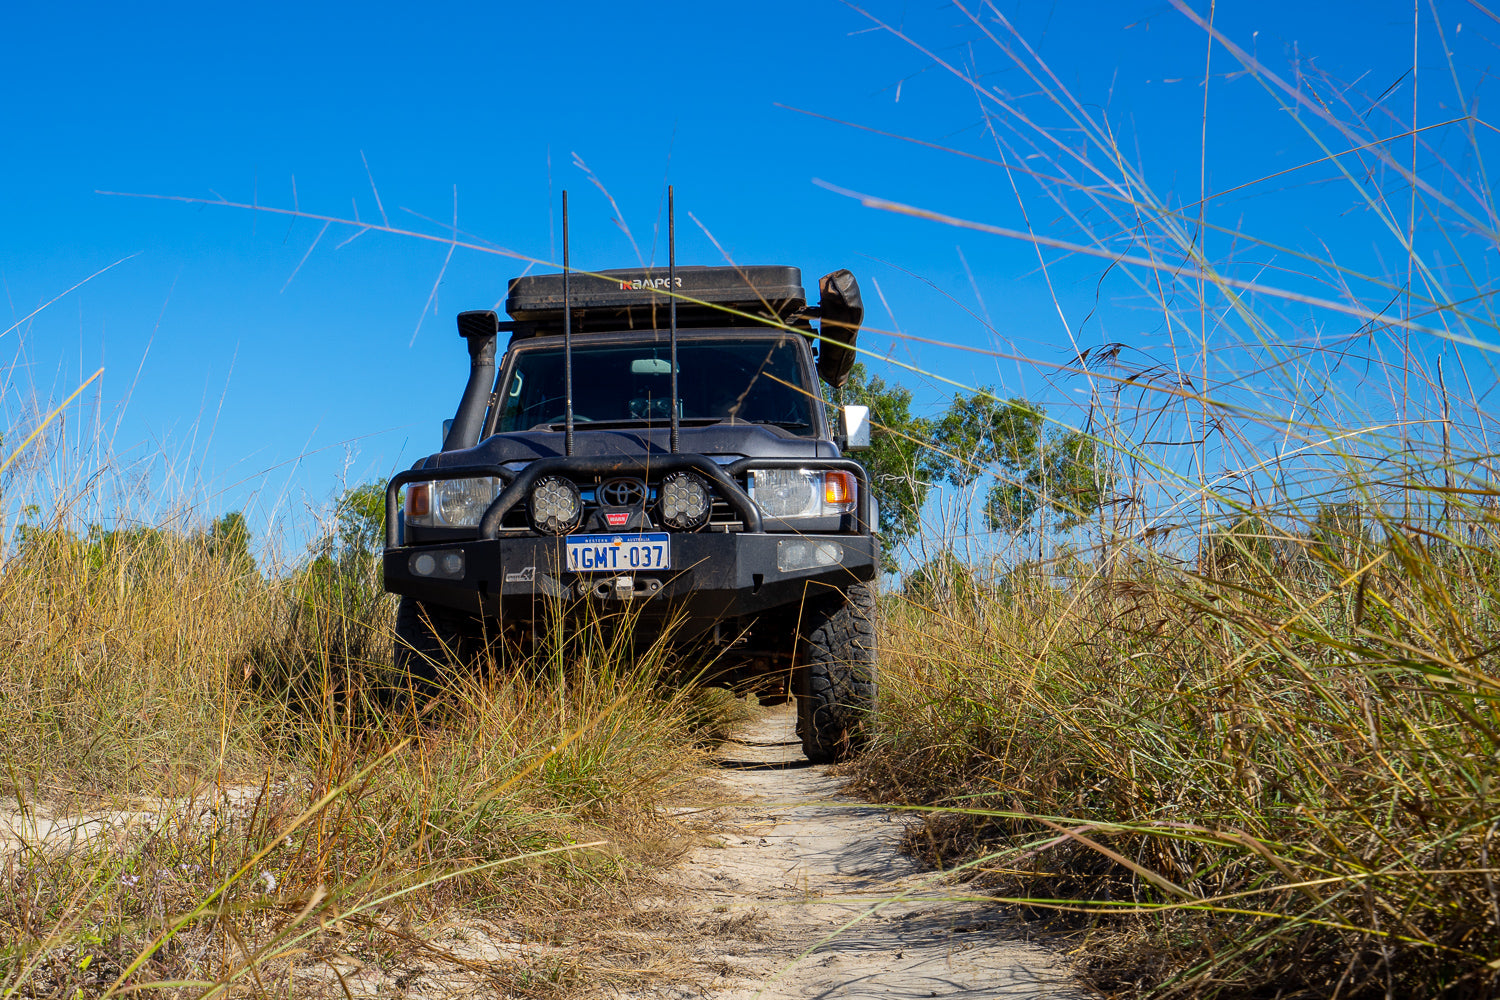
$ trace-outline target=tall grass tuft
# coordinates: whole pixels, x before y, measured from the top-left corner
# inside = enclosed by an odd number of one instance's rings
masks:
[[[988,160],[1007,176],[1021,221],[970,219],[867,197],[867,205],[1024,243],[1038,268],[1020,288],[1056,296],[1058,350],[1033,359],[1041,376],[1082,403],[1048,412],[1097,441],[1098,508],[985,535],[968,515],[928,529],[968,558],[931,558],[886,600],[879,735],[856,777],[871,794],[932,809],[913,846],[973,874],[988,894],[1018,903],[1073,935],[1082,969],[1107,991],[1173,996],[1493,996],[1500,987],[1500,474],[1495,465],[1493,259],[1500,230],[1484,163],[1495,142],[1484,122],[1404,93],[1414,119],[1304,60],[1275,71],[1192,6],[1173,4],[1204,41],[1191,174],[1235,141],[1290,150],[1290,168],[1217,195],[1207,174],[1191,200],[1157,196],[1146,164],[1125,144],[1125,119],[1073,87],[995,5],[957,6],[972,42],[963,64],[944,60],[948,48],[889,25],[982,106]],[[1464,72],[1451,26],[1423,10],[1422,58],[1447,62],[1443,87],[1460,87]],[[1247,125],[1258,101],[1282,123],[1273,134]],[[1062,488],[1041,483],[1037,510],[1070,503]],[[1213,115],[1228,88],[1238,88],[1232,128]],[[1249,228],[1291,216],[1294,231],[1258,237]],[[1036,198],[1050,200],[1048,230],[1033,229]],[[1003,67],[1020,83],[991,85]]]
[[[1500,807],[1495,778],[1500,760],[1500,684],[1485,665],[1496,644],[1500,567],[1488,546],[1437,545],[1396,535],[1379,547],[1362,534],[1336,550],[1325,538],[1230,531],[1215,539],[1202,571],[1142,561],[1114,576],[1035,577],[1003,598],[993,582],[966,606],[942,608],[892,601],[883,668],[882,740],[860,767],[863,781],[883,797],[946,807],[929,821],[920,846],[942,861],[982,856],[977,868],[996,891],[1072,927],[1109,928],[1079,951],[1083,963],[1106,989],[1157,985],[1164,995],[1284,991],[1281,995],[1484,995],[1494,987],[1500,948],[1494,855]]]
[[[612,630],[561,629],[538,640],[558,671],[530,670],[504,658],[487,671],[456,664],[430,704],[394,703],[381,692],[391,648],[392,604],[371,578],[347,577],[311,561],[258,573],[242,545],[224,544],[226,521],[205,530],[44,524],[36,510],[0,566],[0,785],[0,992],[23,996],[106,996],[140,989],[172,989],[195,995],[233,988],[256,994],[340,990],[337,979],[350,964],[393,978],[421,963],[479,979],[464,985],[533,995],[596,987],[628,970],[590,969],[549,952],[546,944],[577,914],[613,909],[637,874],[674,856],[679,841],[662,805],[694,771],[705,735],[743,705],[660,683],[674,669],[663,642],[623,647]],[[474,967],[446,960],[436,932],[458,924],[497,942],[529,942],[536,954]]]

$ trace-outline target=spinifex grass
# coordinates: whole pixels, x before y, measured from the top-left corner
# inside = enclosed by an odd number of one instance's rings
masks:
[[[1216,4],[1173,0],[1175,27],[1197,31],[1193,98],[1177,105],[1158,84],[1134,94],[1159,106],[1161,130],[1136,145],[1132,112],[1114,103],[1114,83],[1042,57],[1075,53],[1026,8],[957,0],[958,39],[870,15],[955,83],[954,106],[981,108],[984,141],[961,151],[995,168],[990,187],[1016,196],[1005,210],[978,195],[966,207],[935,191],[931,208],[865,196],[865,205],[1024,245],[1037,270],[1013,277],[1007,296],[1052,300],[1058,324],[1000,319],[991,334],[1040,344],[1032,371],[1050,384],[1048,415],[1098,443],[1082,482],[1026,482],[1036,514],[981,536],[961,511],[903,595],[887,598],[880,736],[858,774],[887,799],[941,805],[924,831],[935,854],[978,861],[997,893],[1096,932],[1075,953],[1097,981],[1120,991],[1267,996],[1492,996],[1500,985],[1500,620],[1499,518],[1494,415],[1496,201],[1488,167],[1497,133],[1477,116],[1487,77],[1469,71],[1468,39],[1431,4],[1414,7],[1395,63],[1358,44],[1350,84],[1321,70],[1303,40],[1282,59]],[[949,481],[959,492],[1006,480],[1007,469],[984,463]],[[1150,75],[1187,57],[1172,43],[1150,54]]]
[[[151,983],[174,983],[191,994],[229,984],[280,995],[300,968],[343,954],[375,968],[397,969],[423,949],[427,923],[483,916],[514,939],[546,940],[560,913],[603,904],[642,863],[672,856],[672,833],[656,819],[660,800],[691,771],[704,731],[732,707],[658,683],[668,669],[661,643],[642,650],[593,627],[557,631],[538,642],[552,671],[503,660],[487,673],[455,669],[435,704],[417,705],[369,692],[390,654],[390,603],[364,579],[330,589],[302,571],[268,581],[200,536],[155,530],[79,536],[31,528],[0,572],[0,616],[7,628],[0,654],[0,702],[10,839],[0,864],[0,991],[28,995],[103,995]],[[519,961],[488,964],[481,979],[534,992],[556,989],[558,977]],[[69,817],[103,822],[48,839],[42,832]],[[593,976],[569,962],[565,979]]]
[[[1500,946],[1496,861],[1500,820],[1500,683],[1488,668],[1499,633],[1500,565],[1489,543],[1500,521],[1487,511],[1469,525],[1486,544],[1435,542],[1397,531],[1381,546],[1366,531],[1338,546],[1294,532],[1218,535],[1197,570],[1141,561],[1121,571],[1073,563],[1070,579],[1030,572],[972,586],[962,600],[931,607],[890,600],[884,650],[880,742],[860,768],[866,784],[888,798],[956,807],[929,820],[925,844],[939,856],[986,856],[978,866],[1000,895],[1026,901],[1068,925],[1113,929],[1078,954],[1107,988],[1164,984],[1165,992],[1379,995],[1484,994],[1494,986]]]

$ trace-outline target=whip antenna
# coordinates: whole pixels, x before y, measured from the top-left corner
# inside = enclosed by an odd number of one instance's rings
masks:
[[[571,457],[574,451],[574,408],[570,281],[568,192],[564,189],[562,196],[563,276],[564,337],[565,359],[564,369],[565,387],[565,455]]]
[[[670,451],[675,454],[679,446],[679,423],[678,400],[679,396],[677,334],[677,307],[675,261],[675,215],[673,185],[668,186],[669,244],[669,297],[670,361]]]

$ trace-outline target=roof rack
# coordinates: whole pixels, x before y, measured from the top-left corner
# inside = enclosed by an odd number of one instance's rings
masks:
[[[687,266],[675,268],[677,325],[695,327],[742,326],[756,321],[790,325],[810,334],[809,317],[817,312],[808,310],[799,267],[763,265],[759,266]],[[662,329],[668,324],[670,269],[634,268],[591,273],[575,271],[570,274],[571,321],[574,332],[598,332],[635,329]],[[511,279],[505,309],[514,321],[514,336],[522,337],[562,332],[564,321],[564,282],[562,274],[540,274]]]

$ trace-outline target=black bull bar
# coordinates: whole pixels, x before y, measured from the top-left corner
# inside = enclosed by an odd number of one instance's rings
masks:
[[[529,495],[537,480],[550,474],[571,478],[579,476],[636,475],[642,478],[678,471],[695,471],[709,479],[742,520],[745,532],[764,533],[761,511],[734,479],[746,471],[757,469],[807,469],[817,471],[844,471],[855,475],[859,485],[856,507],[856,532],[864,534],[874,530],[870,520],[871,495],[867,471],[856,461],[845,458],[743,458],[722,467],[703,454],[676,454],[644,456],[580,456],[537,459],[518,472],[495,465],[473,465],[435,469],[412,469],[394,476],[387,486],[385,502],[385,548],[400,546],[401,509],[398,499],[399,489],[409,483],[493,476],[506,484],[478,522],[481,540],[497,539],[504,516]]]

